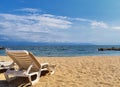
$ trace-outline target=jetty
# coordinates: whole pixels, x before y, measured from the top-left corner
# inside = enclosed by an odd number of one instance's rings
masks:
[[[112,48],[98,48],[98,51],[107,51],[105,50],[113,51],[111,50],[116,51],[120,51],[120,48],[110,47]]]

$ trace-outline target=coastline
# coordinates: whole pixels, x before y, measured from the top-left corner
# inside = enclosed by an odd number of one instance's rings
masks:
[[[33,86],[34,87],[114,87],[119,87],[120,85],[120,75],[119,70],[120,72],[120,56],[81,56],[77,57],[36,57],[40,63],[48,62],[48,63],[57,65],[56,67],[55,74],[51,75],[42,76],[38,83]],[[7,85],[6,81],[4,77],[3,73],[0,73],[0,87]],[[5,56],[0,56],[0,61],[11,61],[9,57]],[[10,83],[13,85],[16,85],[16,83],[14,82]]]

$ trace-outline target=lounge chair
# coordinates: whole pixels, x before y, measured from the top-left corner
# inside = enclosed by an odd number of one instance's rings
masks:
[[[10,68],[10,65],[11,67],[13,63],[11,62],[0,61],[0,70],[6,70]]]
[[[18,67],[18,69],[12,70],[8,69],[4,74],[6,79],[8,82],[12,80],[11,79],[9,76],[11,75],[15,77],[28,77],[28,79],[31,85],[34,85],[39,79],[42,71],[47,70],[48,70],[50,74],[53,74],[54,72],[53,68],[52,71],[49,64],[50,63],[46,63],[40,64],[35,57],[34,57],[32,53],[25,50],[7,50],[6,53],[13,61]],[[36,78],[33,78],[34,77]]]

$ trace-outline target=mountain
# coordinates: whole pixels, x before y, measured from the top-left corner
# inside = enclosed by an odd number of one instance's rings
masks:
[[[93,45],[95,44],[87,43],[73,43],[63,42],[65,43],[61,42],[36,42],[38,43],[32,42],[19,42],[11,41],[13,42],[9,41],[1,41],[0,44],[0,46],[39,46],[52,45]]]

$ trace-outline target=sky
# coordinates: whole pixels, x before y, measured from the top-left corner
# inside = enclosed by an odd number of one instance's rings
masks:
[[[75,43],[89,43],[101,45],[120,45],[120,0],[1,0],[0,3],[0,42],[6,41],[27,42],[33,42],[37,43],[42,42],[48,42]]]

